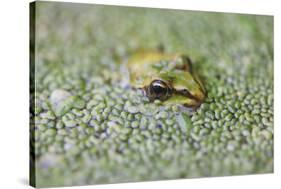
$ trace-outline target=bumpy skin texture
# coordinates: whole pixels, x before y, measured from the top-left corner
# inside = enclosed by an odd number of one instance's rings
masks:
[[[32,150],[35,154],[36,166],[36,183],[38,187],[76,185],[167,179],[264,173],[271,173],[273,169],[273,64],[273,18],[266,16],[242,15],[180,11],[164,11],[156,9],[149,10],[145,9],[79,5],[56,3],[37,2],[36,35],[36,66],[35,71],[36,93],[32,94],[35,99],[31,126],[32,138]],[[138,48],[153,49],[160,43],[164,44],[166,53],[188,52],[195,62],[194,69],[204,79],[208,97],[191,116],[181,112],[178,106],[170,105],[163,105],[158,101],[151,102],[144,96],[123,83],[124,73],[120,72],[120,59],[126,58],[126,53]]]

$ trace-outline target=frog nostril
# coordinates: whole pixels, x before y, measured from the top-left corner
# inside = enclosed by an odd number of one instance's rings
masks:
[[[184,89],[180,91],[181,94],[188,97],[192,97],[193,95],[186,89]]]
[[[183,89],[181,92],[185,95],[191,95],[187,89]]]

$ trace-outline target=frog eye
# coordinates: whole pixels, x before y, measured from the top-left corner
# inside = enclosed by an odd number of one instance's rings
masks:
[[[157,99],[164,100],[169,96],[169,92],[170,90],[168,86],[164,81],[159,80],[156,80],[152,81],[149,87],[149,91],[151,96],[150,97],[154,99],[156,98]]]

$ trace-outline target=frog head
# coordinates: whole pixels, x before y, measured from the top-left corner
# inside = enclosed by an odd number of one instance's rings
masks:
[[[196,73],[192,69],[192,64],[188,56],[184,55],[173,55],[160,53],[152,54],[142,54],[142,58],[135,62],[130,62],[131,69],[130,74],[131,84],[137,88],[141,88],[144,89],[146,96],[152,101],[156,99],[161,100],[165,104],[181,104],[188,107],[198,107],[202,103],[206,96],[206,92],[202,83]]]
[[[150,100],[159,99],[165,103],[163,104],[182,104],[186,106],[195,107],[199,106],[203,101],[205,97],[205,90],[202,85],[201,81],[199,81],[197,76],[189,72],[178,70],[174,70],[173,72],[169,72],[165,71],[164,72],[160,72],[158,77],[153,78],[149,85],[145,85],[144,89],[147,95]]]

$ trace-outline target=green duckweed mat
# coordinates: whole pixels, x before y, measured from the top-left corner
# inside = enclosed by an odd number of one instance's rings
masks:
[[[237,14],[136,8],[64,3],[36,2],[35,25],[35,72],[31,76],[35,83],[34,90],[31,94],[34,101],[31,107],[31,159],[33,184],[39,187],[79,185],[186,178],[266,173],[273,173],[273,17]],[[209,96],[200,107],[190,115],[180,109],[178,105],[164,106],[159,101],[149,102],[146,97],[126,84],[122,65],[132,52],[138,48],[154,49],[161,44],[167,53],[182,52],[188,54],[194,63],[194,69],[201,76]]]

